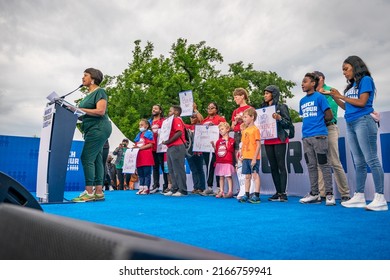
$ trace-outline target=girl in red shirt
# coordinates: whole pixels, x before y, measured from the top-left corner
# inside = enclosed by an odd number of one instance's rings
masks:
[[[220,132],[221,138],[220,137],[214,145],[213,140],[211,143],[215,151],[216,156],[215,175],[220,177],[220,190],[216,197],[219,198],[223,197],[226,198],[233,198],[233,185],[232,176],[235,171],[233,161],[234,163],[234,138],[229,137],[230,125],[226,122],[221,122],[218,126]],[[225,177],[228,184],[228,191],[225,195],[224,191],[225,181]]]
[[[153,133],[150,129],[150,123],[145,119],[141,119],[139,123],[139,127],[140,131],[134,140],[135,144],[134,148],[138,148],[139,150],[136,164],[137,172],[139,179],[139,191],[136,193],[143,195],[149,194],[150,190],[149,192],[151,182],[152,168],[155,164],[152,151],[155,142]]]

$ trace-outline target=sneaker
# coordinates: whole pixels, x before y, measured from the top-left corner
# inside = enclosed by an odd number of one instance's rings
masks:
[[[375,193],[374,200],[364,208],[367,210],[376,211],[387,211],[388,209],[388,207],[386,199],[385,199],[383,194]]]
[[[163,194],[165,196],[172,196],[173,194],[173,192],[169,190],[169,191]]]
[[[362,208],[366,207],[365,194],[363,193],[359,193],[355,192],[353,197],[349,200],[341,203],[342,206],[349,208]]]
[[[286,193],[281,193],[279,196],[279,201],[282,202],[287,202],[288,200]]]
[[[94,200],[97,201],[104,201],[105,200],[105,196],[103,192],[102,194],[94,194]]]
[[[248,202],[248,197],[245,195],[243,196],[237,200],[239,201],[237,202],[244,203]]]
[[[148,195],[150,192],[150,190],[146,188],[144,189],[143,190],[140,194],[141,195]]]
[[[174,197],[180,197],[187,196],[187,195],[182,193],[179,191],[176,192],[171,195]]]
[[[144,188],[143,186],[140,186],[136,194],[139,195],[143,192]]]
[[[261,202],[260,197],[258,197],[255,195],[253,195],[248,201],[253,204],[257,204]]]
[[[153,187],[150,191],[149,193],[152,194],[159,192],[159,187]]]
[[[327,194],[326,197],[326,206],[332,206],[336,205],[335,199],[333,194]]]
[[[342,196],[341,198],[341,202],[345,202],[351,199],[350,198],[349,196]]]
[[[191,194],[201,194],[202,192],[203,191],[199,189],[195,189],[191,191]]]
[[[167,189],[164,189],[162,193],[164,194],[169,192],[170,190],[170,188],[165,188]]]
[[[72,199],[73,202],[88,202],[93,201],[95,200],[95,196],[94,194],[90,194],[86,191],[82,192],[78,197]]]
[[[280,194],[279,193],[275,193],[274,195],[268,198],[268,201],[280,201]]]
[[[113,189],[112,185],[109,186],[109,191],[114,191],[114,187]]]
[[[200,195],[205,196],[213,196],[215,195],[212,189],[210,188],[205,189],[201,194],[200,192]]]
[[[300,203],[307,204],[317,204],[321,203],[321,198],[319,194],[315,195],[313,195],[310,193],[307,194],[307,195],[299,200]]]

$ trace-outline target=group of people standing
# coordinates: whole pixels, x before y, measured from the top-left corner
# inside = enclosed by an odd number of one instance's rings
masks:
[[[305,160],[308,168],[310,184],[310,191],[304,198],[300,199],[301,203],[321,203],[323,198],[328,206],[336,204],[333,192],[332,173],[333,168],[336,184],[341,195],[341,204],[345,207],[361,207],[370,210],[387,210],[387,203],[384,197],[384,173],[378,157],[376,144],[378,127],[377,118],[373,117],[373,101],[376,90],[371,74],[363,61],[358,56],[350,56],[344,62],[342,68],[348,84],[343,94],[325,84],[325,75],[318,71],[307,73],[302,80],[302,89],[306,94],[300,101],[299,112],[303,119],[302,134]],[[261,143],[260,130],[254,125],[257,115],[256,109],[248,104],[248,92],[242,88],[236,88],[233,93],[234,100],[238,106],[231,116],[231,126],[219,113],[218,103],[210,102],[207,108],[207,117],[203,117],[194,103],[190,124],[185,124],[181,118],[181,107],[176,105],[170,107],[168,117],[173,116],[172,125],[169,138],[161,142],[168,147],[166,153],[160,153],[156,151],[158,134],[164,120],[162,107],[157,104],[152,107],[152,117],[148,120],[142,119],[139,124],[140,131],[136,138],[134,148],[140,148],[137,160],[137,171],[140,178],[140,187],[137,194],[148,194],[160,191],[160,169],[163,175],[162,193],[167,196],[181,197],[188,195],[184,165],[186,157],[192,172],[194,186],[192,193],[203,195],[214,195],[218,198],[233,198],[233,184],[232,177],[237,168],[242,168],[242,174],[245,174],[245,194],[239,198],[239,202],[260,203],[260,179],[259,172]],[[72,201],[79,202],[105,199],[102,190],[101,150],[111,131],[106,111],[107,97],[103,89],[98,87],[103,75],[96,76],[100,71],[86,69],[82,83],[89,88],[89,93],[80,104],[80,108],[86,112],[83,121],[85,143],[82,159],[86,180],[86,190]],[[286,202],[287,198],[287,179],[286,156],[289,140],[287,130],[292,122],[288,107],[280,102],[280,89],[274,85],[269,85],[264,90],[264,101],[260,107],[275,106],[275,112],[272,116],[277,122],[277,138],[264,140],[264,147],[270,164],[272,177],[276,192],[267,200]],[[356,168],[356,191],[351,199],[347,179],[339,159],[338,142],[337,111],[338,107],[344,108],[347,125],[347,135]],[[214,149],[213,153],[195,152],[189,157],[185,147],[185,129],[193,130],[199,125],[217,125],[221,136],[216,142],[211,143]],[[367,164],[372,170],[376,193],[373,201],[367,205],[364,194],[364,190],[367,173]],[[250,187],[252,179],[255,183],[255,191],[250,194]],[[213,191],[214,177],[216,179],[217,191]],[[229,131],[233,131],[235,136],[229,137]],[[206,174],[203,169],[203,163],[207,166]],[[229,189],[225,194],[225,181]],[[150,182],[153,175],[153,186]]]

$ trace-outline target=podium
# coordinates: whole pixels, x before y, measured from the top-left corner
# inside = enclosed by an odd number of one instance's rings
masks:
[[[40,203],[64,203],[64,190],[69,156],[78,117],[86,113],[67,102],[63,99],[59,98],[48,104],[44,111],[43,121],[39,148],[36,193],[37,197]]]

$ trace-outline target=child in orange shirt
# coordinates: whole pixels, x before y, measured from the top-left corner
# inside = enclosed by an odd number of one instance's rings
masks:
[[[241,137],[242,147],[241,151],[242,169],[242,174],[245,174],[245,195],[240,198],[239,202],[243,203],[247,202],[254,203],[260,203],[260,178],[259,174],[260,158],[261,139],[259,130],[254,124],[255,119],[256,121],[257,115],[255,108],[250,108],[245,110],[243,116],[243,121],[247,127],[242,133]],[[254,179],[255,185],[255,191],[251,198],[249,195],[250,187],[252,178]]]

